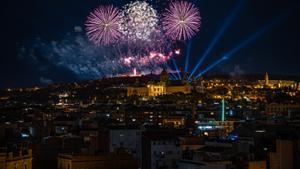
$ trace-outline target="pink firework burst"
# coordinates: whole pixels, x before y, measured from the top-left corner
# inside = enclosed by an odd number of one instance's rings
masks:
[[[90,14],[87,19],[86,24],[86,29],[88,38],[97,45],[108,45],[117,41],[120,37],[121,36],[120,25],[122,19],[121,14],[119,9],[111,5],[107,6],[100,6],[97,8],[92,12]]]
[[[166,33],[166,35],[175,40],[185,40],[189,39],[195,35],[199,30],[201,22],[200,21],[201,19],[199,10],[192,3],[185,1],[176,1],[170,3],[169,6],[163,14],[162,25],[163,23],[163,28]]]

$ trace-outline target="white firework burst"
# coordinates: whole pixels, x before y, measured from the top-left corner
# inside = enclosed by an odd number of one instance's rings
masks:
[[[157,11],[150,6],[147,2],[141,1],[134,1],[136,2],[132,2],[129,4],[125,5],[123,12],[123,21],[121,24],[121,29],[125,38],[128,40],[134,40],[132,41],[143,40],[149,40],[149,38],[151,34],[156,28],[158,24],[158,18]]]

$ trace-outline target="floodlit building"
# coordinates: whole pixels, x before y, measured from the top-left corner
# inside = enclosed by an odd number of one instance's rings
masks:
[[[169,76],[168,72],[164,69],[161,73],[159,82],[155,82],[151,81],[145,86],[141,86],[137,85],[128,87],[127,90],[127,96],[137,95],[142,96],[150,96],[150,97],[162,95],[178,93],[182,93],[187,94],[191,93],[191,87],[187,82],[183,81],[169,81]]]
[[[267,86],[273,88],[278,88],[289,87],[295,89],[299,88],[298,87],[298,83],[296,81],[290,80],[271,80],[270,81],[269,76],[267,72],[264,77],[264,80],[258,80],[258,84],[261,86]]]

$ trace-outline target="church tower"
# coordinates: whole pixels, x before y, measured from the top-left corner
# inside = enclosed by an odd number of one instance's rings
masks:
[[[160,77],[160,81],[163,82],[167,83],[169,80],[169,75],[167,71],[165,70],[167,69],[163,69],[163,71],[161,73]]]
[[[269,84],[269,76],[267,72],[265,74],[265,85],[268,86]]]
[[[188,82],[188,73],[184,73],[182,80],[183,85],[184,84],[187,84]]]

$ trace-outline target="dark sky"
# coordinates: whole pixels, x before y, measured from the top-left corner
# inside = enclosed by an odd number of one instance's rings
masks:
[[[111,3],[117,6],[124,5],[127,1],[115,0],[26,0],[7,2],[1,5],[3,9],[1,10],[2,22],[1,30],[2,38],[0,62],[0,88],[15,87],[26,87],[36,85],[43,85],[56,82],[66,82],[83,79],[67,68],[53,64],[50,59],[45,59],[43,53],[31,52],[32,48],[41,48],[42,44],[36,45],[41,41],[45,44],[63,41],[68,35],[69,41],[73,39],[69,37],[74,35],[74,28],[79,26],[83,28],[85,20],[90,11],[101,4],[107,4]],[[219,59],[224,52],[228,52],[244,40],[264,26],[273,19],[277,17],[285,14],[289,11],[290,15],[277,24],[272,27],[261,36],[240,50],[230,59],[212,69],[209,73],[262,73],[267,71],[272,74],[295,75],[300,75],[300,54],[299,50],[300,24],[299,0],[245,0],[245,3],[231,25],[230,25],[205,61],[201,69]],[[223,24],[226,17],[240,0],[192,0],[199,7],[202,18],[202,23],[201,30],[193,40],[193,46],[191,54],[190,69],[191,69],[212,40],[214,36]],[[164,0],[155,0],[158,2],[151,2],[159,8],[162,8],[166,1]],[[176,59],[181,68],[184,66],[184,57]],[[22,53],[23,50],[27,51]]]

